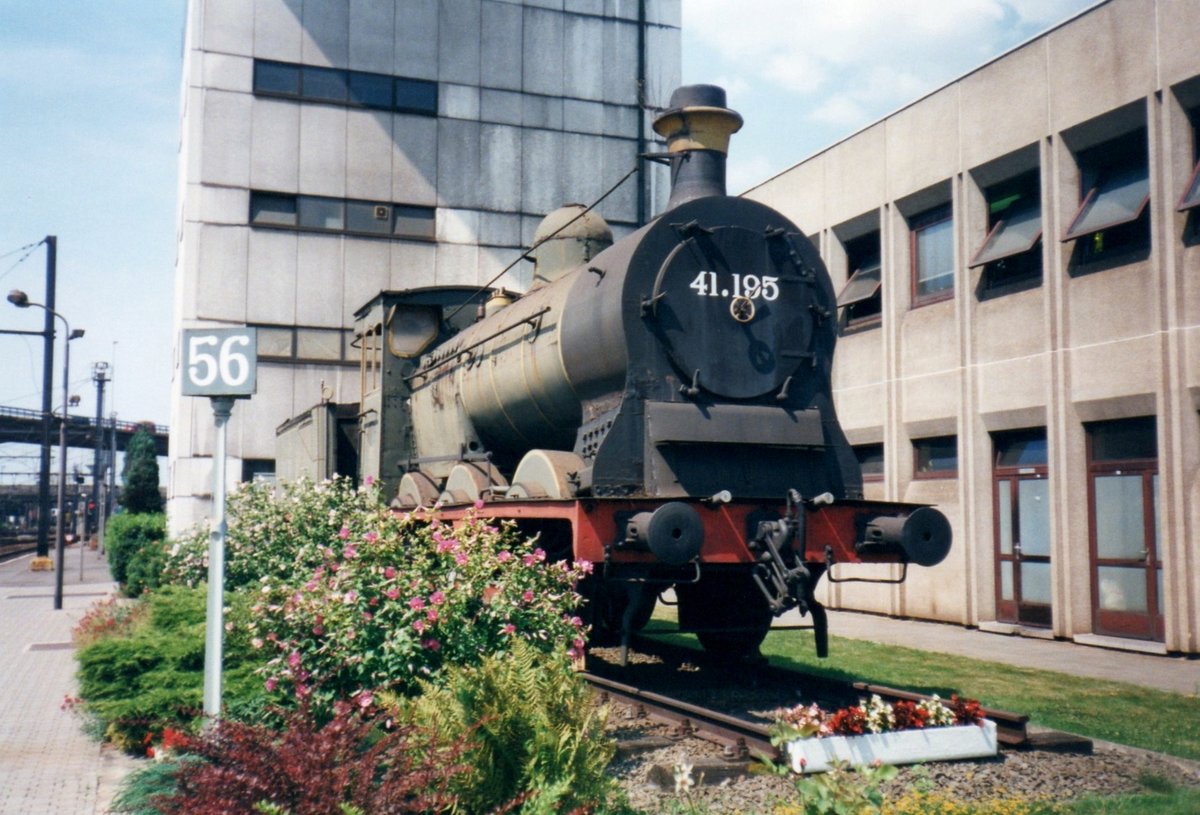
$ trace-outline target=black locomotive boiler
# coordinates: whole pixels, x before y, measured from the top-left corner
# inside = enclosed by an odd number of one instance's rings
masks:
[[[593,561],[592,622],[598,634],[626,635],[645,624],[662,590],[674,589],[681,628],[695,631],[706,649],[731,656],[755,653],[774,617],[794,607],[812,615],[819,653],[826,653],[826,615],[812,594],[819,580],[834,564],[891,563],[934,565],[946,557],[952,537],[946,517],[931,507],[863,501],[861,469],[837,421],[831,393],[831,368],[837,332],[835,293],[814,245],[782,214],[758,202],[724,194],[728,139],[743,123],[718,86],[680,87],[653,126],[667,141],[673,189],[665,212],[615,244],[602,218],[581,206],[566,207],[545,219],[530,254],[536,262],[535,285],[521,296],[492,291],[485,310],[473,304],[478,290],[444,286],[382,294],[359,311],[356,343],[362,351],[361,437],[365,468],[396,489],[395,505],[406,508],[439,506],[450,518],[483,501],[482,515],[511,519],[540,538],[549,556]]]

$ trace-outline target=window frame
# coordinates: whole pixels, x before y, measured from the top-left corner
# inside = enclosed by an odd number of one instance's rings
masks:
[[[273,60],[254,59],[252,70],[252,91],[255,96],[284,99],[352,108],[388,111],[398,113],[437,117],[440,97],[439,83],[432,80]],[[338,95],[310,92],[306,88],[306,77],[315,83],[317,77],[336,77],[341,79],[342,92]],[[362,87],[385,80],[389,85],[388,103],[375,103],[363,98]],[[273,71],[295,75],[294,88],[264,87],[260,77],[264,78]],[[356,86],[361,92],[356,94]]]
[[[853,269],[836,299],[837,308],[842,309],[842,329],[856,329],[876,326],[882,324],[882,247],[880,230],[874,230],[844,243],[847,259],[847,269]],[[877,278],[867,294],[850,298],[845,297],[857,285],[861,287],[862,281],[874,274]]]
[[[263,190],[250,190],[247,225],[256,229],[269,229],[392,240],[409,240],[436,243],[436,207],[412,204],[314,196]],[[368,230],[351,228],[348,214],[352,208],[387,207],[389,211],[388,229]],[[302,213],[325,207],[336,207],[340,212],[340,226],[323,226],[303,223]],[[259,205],[265,202],[279,204],[289,200],[293,202],[291,223],[256,220],[256,214],[264,212],[283,212],[281,208],[267,209]],[[405,229],[404,225],[419,222],[428,225],[421,229]]]
[[[912,440],[913,456],[913,480],[936,480],[957,479],[959,471],[959,461],[958,438],[956,434],[927,437]],[[954,459],[953,468],[922,469],[922,448],[938,442],[945,442],[952,439],[954,447]],[[929,461],[933,460],[932,454]]]
[[[1077,241],[1085,261],[1149,249],[1151,234],[1149,221],[1150,175],[1148,131],[1144,126],[1081,151],[1074,156],[1080,175],[1080,204],[1068,222],[1060,241]],[[1095,224],[1086,222],[1097,202],[1110,195],[1115,197],[1128,185],[1112,183],[1136,171],[1140,177],[1138,181],[1145,184],[1145,191],[1136,207],[1127,214]],[[1106,245],[1105,235],[1111,236],[1111,246]]]
[[[952,202],[949,201],[927,209],[908,219],[909,229],[911,266],[910,285],[911,306],[914,308],[951,299],[955,296],[955,276],[957,272],[957,263],[954,257],[954,215]],[[920,237],[926,230],[943,224],[949,224],[949,234],[951,265],[949,286],[934,292],[920,293],[920,274],[921,268]]]

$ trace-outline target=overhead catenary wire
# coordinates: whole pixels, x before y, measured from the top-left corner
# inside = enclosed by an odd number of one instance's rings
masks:
[[[548,235],[525,251],[467,298],[445,318],[448,322],[477,297],[490,289],[490,287],[520,262],[530,258],[530,254],[542,244],[553,238],[592,210],[601,203],[639,170],[640,162],[636,164],[613,185],[593,202],[587,206],[572,218]]]
[[[0,260],[6,258],[19,252],[25,251],[25,254],[20,258],[10,267],[2,273],[0,273],[0,280],[5,277],[33,254],[34,250],[45,242],[45,238],[34,243],[28,244],[0,255]]]

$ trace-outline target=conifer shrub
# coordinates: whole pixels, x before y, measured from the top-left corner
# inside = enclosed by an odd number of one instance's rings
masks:
[[[127,595],[136,596],[148,587],[152,588],[158,585],[157,572],[161,571],[150,566],[134,563],[144,557],[156,557],[152,554],[143,555],[143,550],[152,549],[155,544],[166,539],[166,519],[163,513],[152,513],[138,514],[123,512],[114,516],[108,521],[105,531],[105,543],[110,570],[113,579],[120,584]],[[135,572],[136,581],[132,589],[129,584],[131,568]]]

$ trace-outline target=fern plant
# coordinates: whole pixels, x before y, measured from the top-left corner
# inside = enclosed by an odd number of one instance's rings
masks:
[[[590,691],[565,658],[544,654],[518,640],[509,653],[492,656],[477,666],[449,669],[438,684],[425,683],[419,696],[410,699],[390,698],[387,703],[401,710],[400,718],[434,729],[445,740],[471,731],[473,745],[463,759],[473,769],[452,781],[462,812],[508,811],[518,801],[523,813],[562,812],[603,803],[614,790],[605,770],[615,751],[615,744],[605,733],[607,710],[595,705]]]

